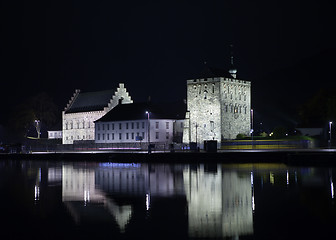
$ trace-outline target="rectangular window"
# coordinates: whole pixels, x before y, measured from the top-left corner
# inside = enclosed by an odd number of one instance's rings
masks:
[[[169,132],[166,132],[166,138],[168,141],[169,137]]]
[[[114,133],[112,133],[112,140],[114,140]]]
[[[142,122],[142,127],[144,130],[145,126],[145,122]]]
[[[107,140],[109,140],[109,132],[107,135]]]
[[[100,124],[97,124],[97,130],[100,131]]]
[[[97,140],[100,140],[100,134],[98,132],[97,136]]]
[[[134,122],[132,122],[131,125],[131,129],[134,129]]]
[[[105,126],[104,123],[103,125],[102,123],[102,129],[104,132],[105,128],[104,130]]]
[[[145,136],[145,133],[143,131],[142,133],[142,137],[144,140]]]
[[[156,132],[156,139],[159,139],[159,132]]]
[[[137,136],[139,136],[139,132],[137,132]]]
[[[134,132],[131,133],[131,138],[134,139]]]
[[[128,129],[129,125],[129,123],[126,123],[126,129]]]
[[[129,133],[126,133],[126,139],[129,139]]]
[[[214,131],[214,121],[210,121],[210,130],[213,131]]]
[[[102,140],[105,140],[105,134],[102,134]]]
[[[122,127],[122,124],[120,122],[119,124],[119,128],[121,131]]]
[[[169,122],[166,122],[166,129],[169,129]]]
[[[112,130],[114,130],[114,123],[112,123]]]
[[[181,122],[180,125],[181,128],[183,128],[183,122]]]
[[[139,129],[139,122],[136,123],[136,128]]]
[[[107,130],[110,130],[110,126],[111,125],[107,124]]]
[[[159,122],[157,122],[155,124],[157,130],[159,127]]]
[[[120,132],[119,134],[119,140],[123,139],[122,138],[122,134]]]

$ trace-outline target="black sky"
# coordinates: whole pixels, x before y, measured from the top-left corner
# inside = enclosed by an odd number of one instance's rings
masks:
[[[321,68],[327,61],[335,63],[335,59],[321,59],[335,52],[335,16],[331,2],[322,0],[288,1],[267,0],[255,1],[248,0],[194,1],[173,0],[165,1],[98,1],[69,0],[65,1],[3,1],[1,9],[2,22],[1,37],[1,49],[2,61],[0,99],[3,110],[0,117],[0,123],[4,123],[11,108],[29,97],[42,91],[49,93],[62,110],[75,90],[90,91],[115,88],[119,82],[124,82],[134,101],[145,101],[149,96],[156,101],[172,101],[186,98],[186,81],[201,72],[205,61],[211,66],[227,68],[230,60],[230,44],[234,45],[235,64],[238,69],[238,78],[252,81],[254,108],[262,108],[262,103],[281,96],[277,90],[292,87],[294,80],[304,84],[312,79],[299,79],[291,77],[293,71],[304,62],[316,61],[317,68]],[[310,91],[328,84],[335,86],[331,69],[328,69],[323,81],[317,81]],[[273,91],[266,100],[263,93]],[[275,77],[281,71],[282,79]],[[290,69],[289,77],[283,73]],[[297,96],[288,96],[295,100]]]

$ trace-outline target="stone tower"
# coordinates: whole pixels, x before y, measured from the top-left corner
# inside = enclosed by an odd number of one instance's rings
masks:
[[[237,69],[232,69],[225,71],[219,69],[211,68],[206,66],[201,78],[187,80],[187,108],[186,119],[183,138],[183,143],[196,142],[202,149],[204,140],[217,140],[219,147],[223,140],[230,139],[235,139],[239,133],[249,135],[251,127],[251,82],[237,79],[236,78]]]

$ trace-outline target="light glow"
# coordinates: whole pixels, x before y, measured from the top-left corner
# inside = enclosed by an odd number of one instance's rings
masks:
[[[150,195],[148,194],[146,194],[146,210],[148,211],[150,207]]]

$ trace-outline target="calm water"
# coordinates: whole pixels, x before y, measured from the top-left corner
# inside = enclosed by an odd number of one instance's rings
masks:
[[[196,238],[237,239],[329,239],[336,236],[336,211],[334,193],[335,169],[329,168],[290,167],[279,164],[240,164],[235,165],[213,164],[196,164],[180,165],[158,164],[83,163],[11,161],[0,161],[0,208],[1,224],[0,239],[16,238],[25,239],[121,239],[125,238],[148,239],[192,239]]]

